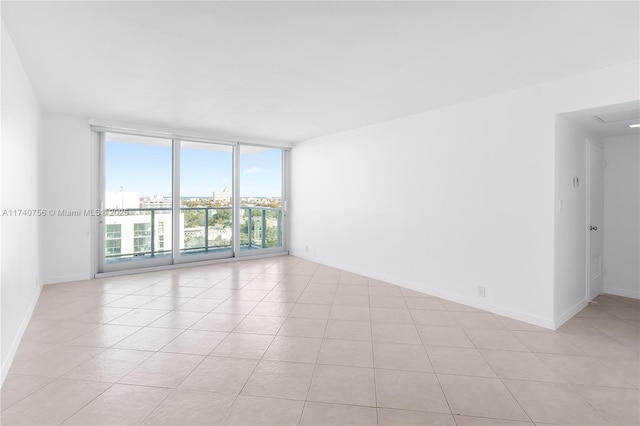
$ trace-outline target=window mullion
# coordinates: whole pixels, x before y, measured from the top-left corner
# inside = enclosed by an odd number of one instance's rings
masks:
[[[180,140],[176,139],[172,140],[173,155],[172,182],[173,186],[172,191],[172,250],[173,262],[174,264],[179,255],[180,249],[180,231],[181,227],[180,218],[180,209],[181,205],[180,200]]]

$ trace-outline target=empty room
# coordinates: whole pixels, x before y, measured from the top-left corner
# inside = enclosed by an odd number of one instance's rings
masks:
[[[0,289],[1,423],[5,425],[640,425],[640,2],[630,1],[11,1],[1,1]]]

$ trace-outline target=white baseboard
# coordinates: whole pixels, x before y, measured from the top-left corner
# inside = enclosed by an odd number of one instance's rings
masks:
[[[87,280],[91,278],[89,274],[72,274],[70,275],[62,275],[58,276],[44,277],[42,283],[45,285],[65,282],[80,281]]]
[[[2,386],[16,354],[20,343],[32,316],[34,310],[43,286],[38,286],[33,298],[21,323],[17,333],[9,349],[7,357],[2,364],[1,369],[1,376],[0,387]]]
[[[640,290],[636,291],[615,288],[605,287],[603,291],[603,293],[620,296],[637,299],[640,299]]]
[[[560,327],[588,305],[587,299],[585,298],[566,311],[560,315],[555,317],[554,321],[554,325],[553,329],[557,329]]]
[[[297,257],[368,277],[393,284],[419,292],[476,308],[545,328],[555,330],[556,321],[549,319],[521,312],[471,299],[452,293],[446,292],[436,289],[419,287],[413,283],[405,281],[396,277],[392,277],[373,274],[369,271],[362,270],[343,264],[315,256],[311,256],[306,252],[300,252],[291,250],[290,255]]]

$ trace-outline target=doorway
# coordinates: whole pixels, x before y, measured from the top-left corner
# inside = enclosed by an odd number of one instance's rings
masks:
[[[637,190],[632,190],[633,194],[622,194],[623,188],[634,187],[630,184],[635,180],[631,167],[614,174],[614,167],[605,166],[605,160],[611,151],[611,144],[616,140],[630,140],[625,146],[631,146],[639,140],[640,129],[631,125],[640,121],[640,101],[604,106],[559,114],[556,118],[555,179],[556,208],[554,218],[554,317],[557,328],[577,313],[601,293],[609,293],[635,297],[640,294],[630,283],[636,275],[627,273],[637,265],[638,251],[631,250],[636,259],[620,261],[620,254],[630,251],[627,247],[638,247],[635,229],[638,215],[627,217],[615,210],[624,210],[616,200],[637,199]],[[622,158],[633,156],[629,149]],[[618,176],[614,187],[611,176]]]

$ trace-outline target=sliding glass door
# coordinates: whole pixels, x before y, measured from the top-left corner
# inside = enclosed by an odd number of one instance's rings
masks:
[[[182,263],[285,251],[285,207],[283,178],[285,170],[285,152],[279,148],[249,146],[238,144],[133,135],[110,132],[99,132],[101,157],[100,206],[102,213],[98,218],[99,252],[98,273]]]
[[[182,261],[190,261],[233,256],[233,146],[196,142],[180,141],[180,240],[179,255]]]
[[[283,150],[268,147],[242,146],[240,150],[240,219],[240,249],[243,254],[250,255],[257,252],[276,251],[282,250],[283,244]]]
[[[103,269],[123,269],[170,264],[172,257],[172,224],[173,220],[172,167],[172,141],[166,139],[110,133],[105,133],[104,138],[104,190],[102,200],[103,212],[100,217],[104,238],[101,248],[103,252]]]

